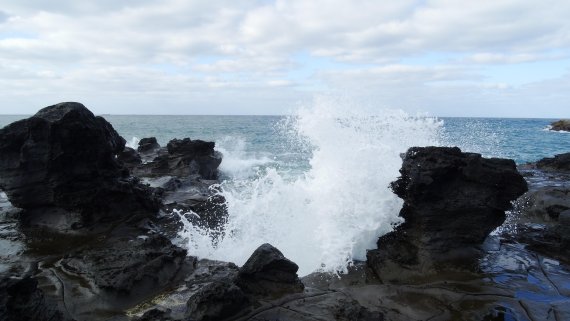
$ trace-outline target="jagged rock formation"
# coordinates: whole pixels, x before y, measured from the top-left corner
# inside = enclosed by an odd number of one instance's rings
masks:
[[[5,191],[14,206],[26,209],[49,207],[55,207],[82,213],[85,222],[96,221],[102,218],[111,219],[117,215],[134,211],[158,211],[159,203],[152,195],[152,191],[135,179],[129,178],[129,172],[117,161],[116,156],[124,150],[125,142],[107,121],[100,117],[96,117],[81,104],[68,102],[46,107],[30,118],[13,123],[0,130],[0,188]]]
[[[511,202],[527,190],[527,185],[522,176],[518,173],[514,161],[505,159],[485,159],[478,154],[461,152],[459,148],[435,147],[413,147],[408,150],[404,157],[400,178],[392,184],[392,190],[405,201],[400,214],[406,221],[394,231],[380,238],[377,244],[379,249],[370,251],[367,255],[368,264],[381,278],[387,276],[386,266],[401,266],[414,270],[430,269],[446,261],[471,256],[473,248],[482,243],[491,231],[503,223],[505,219],[505,211],[511,206]]]

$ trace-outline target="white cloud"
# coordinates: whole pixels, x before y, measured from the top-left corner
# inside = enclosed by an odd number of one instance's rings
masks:
[[[535,100],[505,79],[498,81],[489,79],[484,66],[507,64],[515,65],[557,60],[562,69],[569,67],[567,54],[570,44],[570,3],[555,1],[486,0],[471,2],[444,0],[410,0],[383,2],[368,0],[265,1],[261,0],[236,1],[136,0],[118,1],[104,0],[95,2],[22,0],[16,1],[0,0],[0,106],[5,106],[27,94],[35,109],[61,98],[72,96],[80,100],[109,95],[128,113],[130,104],[137,105],[136,95],[147,98],[148,93],[158,100],[168,96],[168,103],[174,106],[189,105],[187,99],[200,100],[198,96],[215,97],[223,105],[233,104],[244,113],[254,112],[255,99],[265,102],[273,96],[279,107],[261,113],[280,113],[316,88],[370,95],[379,90],[387,92],[377,99],[384,104],[431,110],[435,113],[451,111],[463,94],[480,103],[490,103],[489,97],[498,97],[494,102],[505,101],[502,95],[508,90],[511,103],[488,110],[491,114],[498,111],[520,116],[514,105],[528,105]],[[526,84],[534,95],[551,94],[560,79],[548,80],[542,75]],[[406,58],[442,55],[442,60],[406,63]],[[108,99],[96,98],[103,108],[113,102]],[[319,65],[321,57],[334,63]],[[567,90],[559,95],[570,99]],[[10,112],[7,107],[0,107],[1,112]],[[565,107],[557,100],[559,110]]]

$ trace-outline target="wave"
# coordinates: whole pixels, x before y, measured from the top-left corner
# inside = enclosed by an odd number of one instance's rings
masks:
[[[287,130],[281,131],[285,140],[293,140],[302,145],[310,145],[309,168],[301,175],[290,177],[279,171],[265,158],[247,160],[238,144],[219,144],[225,152],[221,170],[231,176],[221,184],[222,195],[227,199],[228,215],[223,234],[198,228],[183,219],[184,227],[179,233],[191,255],[234,262],[241,266],[258,246],[267,242],[275,246],[300,267],[299,274],[305,275],[314,271],[345,272],[353,260],[364,260],[367,249],[375,248],[377,238],[393,229],[402,220],[397,216],[403,203],[389,188],[389,183],[397,178],[401,162],[400,154],[412,146],[438,145],[442,123],[435,118],[412,116],[399,110],[364,111],[347,102],[327,98],[318,98],[311,104],[301,108],[286,120]],[[242,165],[252,168],[250,164],[261,164],[265,166],[243,176]],[[229,145],[237,145],[236,149],[229,149]]]

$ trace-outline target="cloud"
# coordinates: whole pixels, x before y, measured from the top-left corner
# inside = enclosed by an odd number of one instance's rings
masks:
[[[298,99],[318,90],[349,91],[368,95],[376,91],[384,91],[382,102],[412,108],[427,108],[436,112],[449,110],[440,106],[457,104],[463,94],[487,104],[490,91],[502,96],[507,91],[524,105],[529,97],[506,79],[490,79],[487,66],[507,64],[517,66],[536,62],[559,61],[560,69],[569,68],[567,53],[570,45],[570,3],[551,0],[540,1],[488,0],[473,2],[445,0],[410,0],[383,2],[372,0],[300,0],[194,1],[172,0],[157,1],[143,0],[80,2],[76,1],[0,0],[0,71],[3,99],[22,97],[25,91],[40,98],[113,96],[127,111],[130,104],[137,105],[135,96],[148,93],[157,99],[168,97],[169,104],[183,106],[186,98],[197,100],[199,95],[216,98],[223,106],[232,101],[246,113],[252,111],[245,106],[259,105],[253,99],[265,101],[273,97],[280,102],[275,109],[262,113],[281,113]],[[550,87],[560,75],[549,77],[543,73],[527,84],[545,83],[531,91],[538,96]],[[227,103],[220,101],[222,96],[232,97]],[[430,62],[430,55],[441,57]],[[518,111],[508,107],[517,116]]]

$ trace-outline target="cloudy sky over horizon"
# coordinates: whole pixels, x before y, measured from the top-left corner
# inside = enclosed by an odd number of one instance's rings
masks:
[[[42,107],[62,101],[80,101],[96,113],[129,114],[282,114],[317,95],[341,95],[382,108],[400,108],[410,112],[426,112],[438,116],[470,116],[570,118],[570,1],[495,0],[465,1],[446,0],[396,1],[360,0],[278,0],[214,1],[166,0],[84,1],[0,0],[0,114],[33,113]]]

